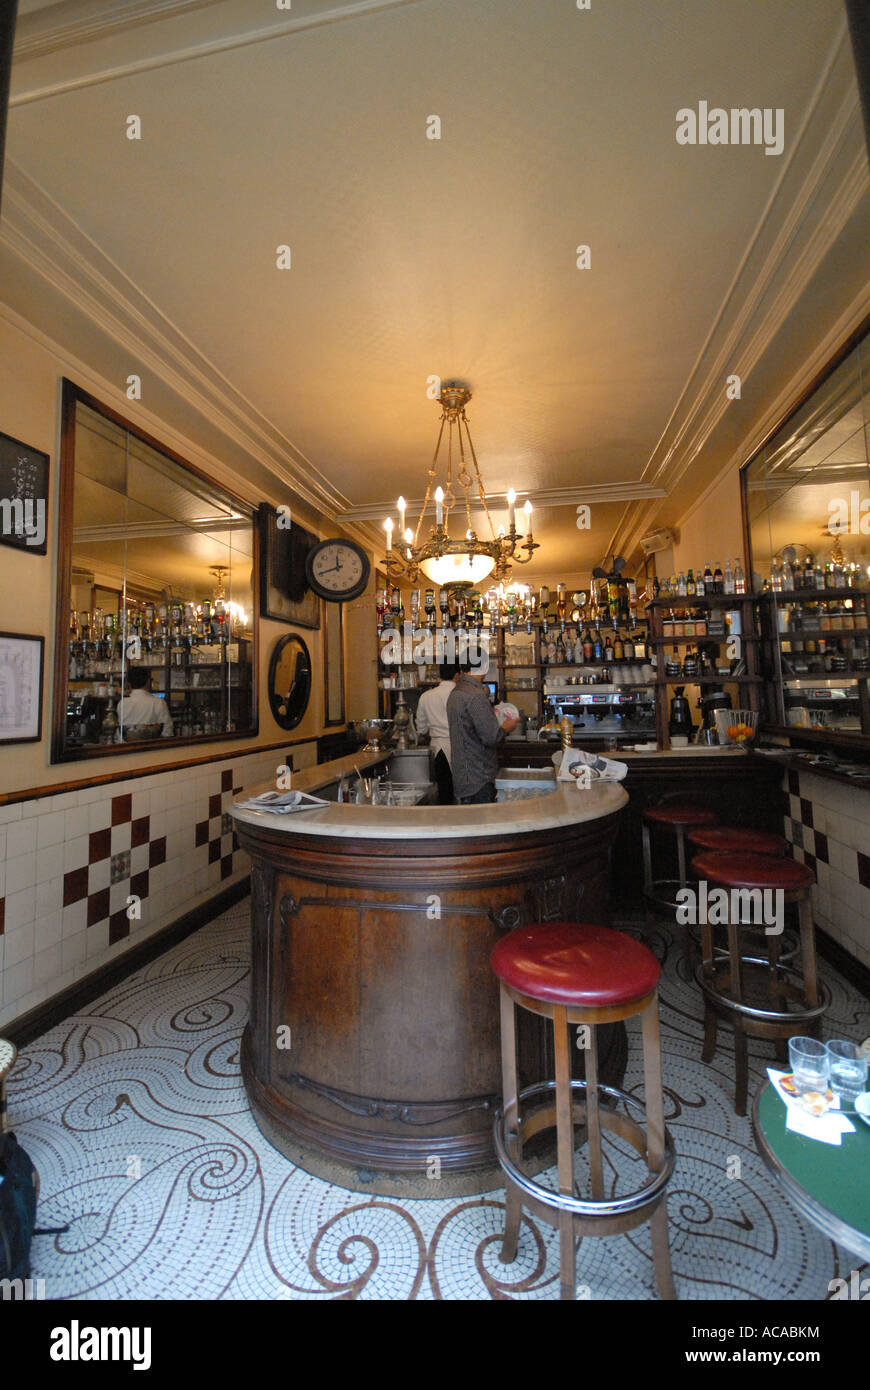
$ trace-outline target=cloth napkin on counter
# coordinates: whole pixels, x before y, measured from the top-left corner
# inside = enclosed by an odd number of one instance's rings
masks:
[[[269,791],[235,804],[240,809],[282,814],[292,813],[330,805],[328,801],[298,790],[285,792]]]
[[[622,781],[627,774],[628,768],[626,764],[577,749],[571,748],[564,750],[558,775],[558,780],[574,782],[587,766],[595,780]]]
[[[855,1126],[836,1108],[832,1108],[819,1116],[812,1115],[803,1108],[798,1097],[790,1095],[782,1086],[782,1079],[792,1074],[768,1068],[768,1075],[787,1108],[787,1128],[806,1137],[837,1146],[841,1145],[842,1133],[855,1133]]]

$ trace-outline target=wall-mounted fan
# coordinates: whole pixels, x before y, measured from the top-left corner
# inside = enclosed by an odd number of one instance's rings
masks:
[[[621,556],[611,554],[612,569],[609,572],[600,566],[595,567],[592,572],[594,578],[601,579],[615,580],[620,578],[626,563],[625,559]]]

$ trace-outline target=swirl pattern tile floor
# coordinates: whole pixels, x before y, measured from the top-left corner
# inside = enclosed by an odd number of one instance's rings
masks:
[[[546,1300],[560,1296],[556,1231],[524,1219],[517,1261],[506,1267],[498,1259],[504,1215],[500,1190],[474,1198],[396,1199],[349,1192],[298,1170],[264,1140],[248,1111],[239,1068],[239,1043],[248,1008],[248,901],[244,901],[23,1050],[8,1080],[10,1122],[41,1173],[39,1225],[71,1224],[67,1234],[34,1238],[33,1273],[53,1299]],[[756,1154],[749,1121],[732,1113],[733,1057],[726,1029],[712,1065],[700,1063],[700,1003],[672,928],[655,924],[644,935],[662,962],[661,1011],[667,1118],[679,1156],[668,1199],[672,1258],[678,1296],[688,1300],[818,1300],[827,1297],[829,1282],[859,1263],[795,1214]],[[576,1259],[579,1297],[611,1300],[656,1298],[647,1226],[623,1236],[582,1242]],[[831,1036],[870,1034],[869,1003],[823,962],[822,971],[834,994],[826,1029]],[[773,1053],[767,1044],[750,1042],[750,1090],[758,1089]],[[641,1087],[640,1037],[630,1030],[626,1090]],[[627,915],[615,924],[640,932],[642,919]]]

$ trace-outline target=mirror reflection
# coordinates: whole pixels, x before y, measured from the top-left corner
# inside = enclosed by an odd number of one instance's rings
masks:
[[[268,684],[270,706],[275,721],[285,730],[293,729],[300,723],[308,706],[311,689],[311,658],[305,642],[297,635],[292,634],[279,639],[271,657]]]
[[[253,510],[136,433],[65,382],[64,465],[72,523],[67,556],[61,556],[61,571],[69,574],[65,595],[67,634],[64,654],[66,685],[63,727],[55,731],[59,757],[82,756],[121,744],[134,746],[157,740],[225,737],[255,728],[253,700]]]

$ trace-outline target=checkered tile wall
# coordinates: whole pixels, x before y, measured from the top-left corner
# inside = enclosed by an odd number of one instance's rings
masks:
[[[243,788],[273,779],[277,765],[291,755],[278,752],[253,754],[0,807],[0,1025],[33,1008],[248,873],[248,858],[240,851],[228,810]],[[316,743],[291,749],[296,769],[316,763]]]
[[[795,858],[811,866],[818,882],[813,890],[813,914],[816,923],[866,966],[870,967],[870,797],[866,790],[800,770],[790,769],[786,775],[784,789],[784,833],[792,844]]]

